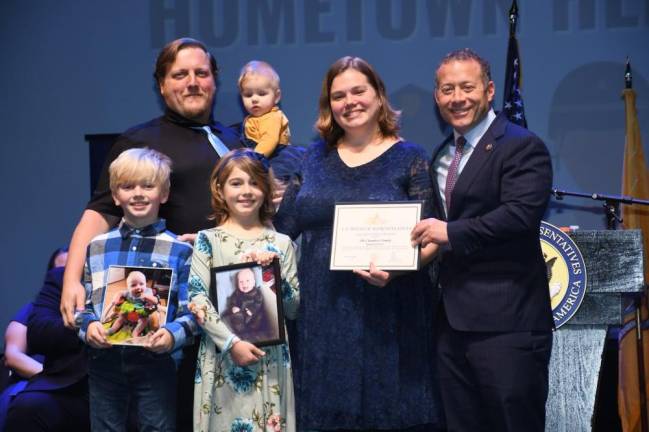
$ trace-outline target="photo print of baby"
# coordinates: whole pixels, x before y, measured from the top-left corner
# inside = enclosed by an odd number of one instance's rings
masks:
[[[108,271],[101,318],[101,322],[105,329],[108,342],[115,345],[144,345],[147,339],[147,335],[152,334],[166,323],[168,304],[173,271],[156,267],[138,267],[110,266]]]
[[[270,266],[263,267],[255,263],[246,263],[220,267],[212,269],[214,283],[210,291],[212,301],[223,321],[233,333],[242,339],[259,346],[263,346],[284,343],[285,339],[283,320],[282,303],[277,294],[281,280],[278,263],[276,259]]]

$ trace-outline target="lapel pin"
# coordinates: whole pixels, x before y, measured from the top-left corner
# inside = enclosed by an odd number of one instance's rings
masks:
[[[492,151],[493,147],[493,144],[490,143],[485,146],[485,151],[489,152]]]

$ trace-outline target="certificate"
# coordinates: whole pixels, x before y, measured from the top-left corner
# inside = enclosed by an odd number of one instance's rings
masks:
[[[419,265],[419,247],[411,245],[410,233],[421,217],[422,201],[417,201],[399,202],[338,203],[335,207],[330,266],[330,270],[341,270],[368,269],[371,261],[381,270],[417,270]]]

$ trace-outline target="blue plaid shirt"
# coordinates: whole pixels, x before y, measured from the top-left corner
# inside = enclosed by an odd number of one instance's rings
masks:
[[[166,230],[165,219],[159,219],[156,223],[140,228],[132,228],[122,221],[118,227],[93,239],[88,246],[86,263],[84,271],[84,281],[86,292],[86,307],[78,319],[79,327],[79,336],[85,343],[88,324],[99,320],[103,306],[103,300],[109,266],[123,266],[156,267],[173,270],[167,316],[165,328],[171,333],[174,339],[172,355],[176,361],[182,357],[182,346],[193,343],[193,337],[200,332],[193,316],[188,309],[188,297],[187,282],[191,264],[192,246],[177,240],[176,235]]]

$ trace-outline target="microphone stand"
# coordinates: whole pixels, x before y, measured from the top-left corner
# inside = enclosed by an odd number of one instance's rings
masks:
[[[649,200],[643,200],[634,198],[630,196],[619,196],[599,194],[595,193],[589,194],[560,190],[555,187],[551,191],[557,200],[562,200],[564,196],[572,196],[592,199],[604,202],[603,206],[605,209],[608,230],[615,230],[618,223],[623,223],[622,219],[618,214],[620,204],[632,205],[635,204],[649,206]],[[645,383],[646,378],[644,359],[644,349],[642,323],[641,309],[643,298],[643,294],[639,292],[639,295],[634,295],[633,300],[635,308],[636,340],[636,345],[638,369],[641,422],[642,431],[647,431],[649,422],[647,412],[647,397]]]
[[[649,200],[643,200],[634,198],[630,196],[625,196],[609,195],[594,193],[590,194],[561,190],[557,188],[552,188],[551,191],[557,200],[563,200],[564,196],[570,196],[586,198],[599,201],[604,201],[603,208],[604,206],[607,223],[607,229],[612,230],[616,229],[618,223],[623,223],[622,219],[619,215],[619,208],[620,204],[632,205],[634,204],[645,205],[649,206]]]

